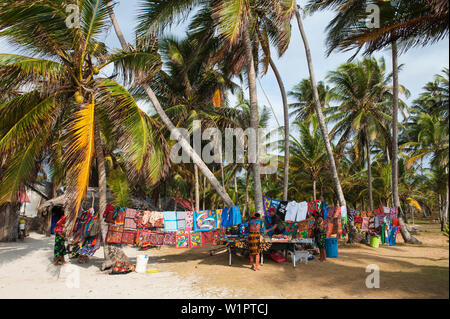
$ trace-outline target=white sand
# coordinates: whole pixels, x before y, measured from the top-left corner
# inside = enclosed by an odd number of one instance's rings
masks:
[[[32,298],[43,299],[60,298],[64,299],[71,298],[93,299],[100,298],[130,298],[137,299],[172,298],[176,299],[189,298],[216,298],[233,297],[225,290],[212,287],[206,290],[199,288],[196,284],[196,277],[181,280],[175,273],[165,272],[140,274],[135,272],[125,275],[109,275],[100,271],[99,266],[102,262],[103,252],[101,248],[88,264],[80,265],[74,260],[63,266],[54,266],[53,261],[54,238],[33,233],[22,242],[8,243],[0,243],[0,298]],[[136,255],[142,254],[136,249],[128,247],[124,250],[134,263]],[[148,269],[159,269],[158,265],[152,263],[150,258]]]

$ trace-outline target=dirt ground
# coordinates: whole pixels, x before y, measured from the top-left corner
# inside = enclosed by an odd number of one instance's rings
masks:
[[[150,250],[145,253],[150,255],[148,269],[159,269],[158,273],[139,274],[135,273],[122,276],[112,276],[100,272],[99,267],[103,253],[100,249],[87,265],[80,265],[75,262],[63,267],[52,266],[53,237],[47,238],[37,234],[33,234],[23,242],[11,243],[0,243],[0,298],[173,298],[177,299],[188,298],[194,299],[201,298],[290,298],[327,299],[362,298],[366,299],[391,298],[449,298],[449,239],[439,232],[439,224],[415,224],[422,231],[416,237],[422,241],[422,245],[405,245],[399,233],[396,247],[385,246],[377,248],[357,244],[353,245],[340,244],[338,258],[330,258],[323,264],[316,259],[311,261],[307,265],[301,264],[294,268],[291,262],[278,264],[266,257],[260,272],[253,272],[246,257],[233,256],[232,267],[228,266],[228,254],[210,256],[209,250],[214,247],[207,245],[203,248],[180,250],[168,247]],[[378,265],[380,272],[380,288],[367,289],[365,282],[370,273],[366,272],[366,267],[372,264]],[[70,286],[70,279],[75,268],[81,281],[78,288]],[[137,254],[144,254],[133,247],[127,247],[126,252],[134,263]]]

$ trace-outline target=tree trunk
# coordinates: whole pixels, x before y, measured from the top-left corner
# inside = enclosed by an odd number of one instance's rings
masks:
[[[200,211],[200,203],[199,186],[199,177],[198,168],[195,164],[194,166],[195,184],[195,209],[197,212]]]
[[[366,131],[366,151],[368,170],[368,183],[369,199],[369,203],[370,211],[374,211],[373,197],[372,178],[371,160],[370,155],[370,144],[368,136]]]
[[[206,206],[206,178],[203,178],[203,210],[207,209],[205,208]]]
[[[215,177],[199,156],[191,146],[184,138],[179,131],[178,131],[162,108],[156,96],[150,86],[146,84],[142,85],[154,107],[157,113],[165,125],[178,142],[184,151],[186,151],[195,164],[199,167],[202,173],[228,206],[234,206],[233,202]],[[110,17],[112,21],[116,34],[119,39],[123,49],[127,49],[128,45],[119,26],[112,10],[111,9]]]
[[[315,201],[317,200],[316,191],[316,179],[313,179],[313,200]]]
[[[345,199],[340,182],[338,173],[331,145],[329,138],[328,130],[326,126],[318,91],[315,76],[311,54],[309,44],[303,26],[301,18],[298,7],[297,6],[295,13],[299,29],[303,40],[310,76],[311,83],[314,95],[314,104],[319,123],[327,153],[330,164],[330,168],[335,187],[339,202],[341,206],[346,206],[346,202]]]
[[[255,206],[255,211],[263,216],[264,215],[262,199],[261,174],[259,160],[259,141],[258,130],[259,126],[258,103],[257,97],[256,76],[253,53],[249,31],[249,24],[248,17],[245,15],[243,25],[244,33],[243,31],[245,52],[247,59],[247,65],[248,81],[250,101],[250,126],[254,132],[253,136],[249,137],[248,143],[249,147],[249,160],[253,167]]]
[[[99,213],[98,221],[101,235],[101,240],[104,251],[104,258],[105,260],[101,267],[102,271],[113,267],[116,261],[122,261],[129,262],[128,258],[121,248],[108,245],[106,242],[108,227],[103,217],[103,213],[106,209],[107,201],[107,187],[106,172],[105,159],[101,143],[100,130],[96,120],[95,123],[94,140],[95,148],[95,155],[97,164],[98,176]]]
[[[284,167],[283,190],[283,201],[288,201],[288,194],[289,172],[290,148],[290,133],[289,112],[286,92],[285,87],[280,74],[275,64],[270,57],[269,62],[271,67],[274,73],[278,83],[280,90],[282,98],[283,103],[284,121],[284,144],[285,150]]]
[[[249,168],[247,168],[246,173],[246,179],[245,196],[245,203],[243,211],[243,216],[247,216],[246,215],[248,209],[249,203],[249,181],[250,175]]]
[[[392,149],[392,184],[393,192],[394,206],[401,210],[401,205],[398,190],[398,112],[399,98],[398,63],[398,57],[397,44],[395,41],[392,46],[393,77],[393,124],[392,122],[393,129],[392,136],[393,134]],[[399,219],[399,223],[401,227],[400,231],[403,239],[407,243],[422,243],[412,236],[409,232],[403,219],[404,215],[400,213]]]

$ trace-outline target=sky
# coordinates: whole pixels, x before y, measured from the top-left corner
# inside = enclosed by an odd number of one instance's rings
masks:
[[[420,95],[422,87],[428,82],[433,80],[435,74],[440,73],[443,68],[449,66],[449,39],[447,38],[431,46],[411,49],[399,57],[399,63],[405,65],[399,76],[399,83],[405,86],[411,93],[411,97],[405,101],[410,105],[412,101]],[[323,80],[328,72],[334,70],[341,64],[347,61],[353,53],[333,53],[330,57],[325,57],[325,42],[326,36],[325,29],[334,14],[330,12],[322,12],[304,18],[303,22],[310,45],[317,82]],[[307,64],[303,44],[296,23],[292,27],[293,32],[290,47],[281,59],[274,55],[274,60],[281,74],[287,91],[291,89],[304,78],[309,78]],[[133,42],[136,23],[140,0],[120,0],[115,10],[118,21],[128,42]],[[266,75],[261,78],[261,83],[275,111],[276,116],[282,125],[283,117],[282,101],[278,85],[271,69]],[[120,45],[112,29],[102,39],[112,49],[119,48]],[[387,70],[392,70],[391,55],[390,50],[374,54],[376,58],[384,57],[386,62]],[[184,38],[185,32],[184,24],[171,29],[170,33],[180,38]],[[269,106],[268,102],[258,82],[258,104]],[[0,39],[0,53],[14,53],[13,49]],[[271,118],[270,128],[277,127],[275,118]],[[231,103],[235,101],[234,97],[230,99]],[[293,102],[289,97],[288,102]]]

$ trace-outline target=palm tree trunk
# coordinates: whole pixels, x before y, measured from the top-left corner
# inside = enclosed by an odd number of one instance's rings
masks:
[[[117,247],[108,245],[106,242],[106,238],[108,229],[103,217],[103,213],[106,209],[107,201],[107,187],[106,172],[105,159],[101,142],[99,125],[97,125],[97,121],[95,121],[94,141],[95,147],[95,154],[98,172],[98,180],[99,188],[98,186],[99,206],[99,217],[98,222],[101,235],[101,240],[104,252],[104,256],[105,260],[101,267],[101,270],[109,269],[114,265],[116,261],[124,261],[129,262],[128,258],[123,251],[123,250]]]
[[[367,133],[366,134],[366,152],[368,168],[368,176],[369,204],[370,210],[372,211],[374,210],[373,197],[372,177],[371,161],[370,154],[370,144],[369,139]]]
[[[234,200],[237,205],[238,203],[238,192],[237,175],[237,171],[236,169],[234,176],[234,186],[235,198]]]
[[[193,161],[200,169],[203,174],[228,206],[234,206],[233,202],[214,175],[191,146],[184,138],[179,131],[178,131],[162,108],[156,96],[150,86],[146,84],[142,85],[154,107],[157,113],[165,125],[178,142],[182,148],[190,157]],[[128,45],[125,39],[112,10],[111,11],[110,15],[117,37],[118,37],[123,49],[126,50]]]
[[[393,121],[392,125],[393,129],[392,136],[393,134],[392,141],[392,183],[393,193],[394,207],[398,207],[401,212],[401,205],[398,190],[398,112],[399,98],[398,63],[398,57],[397,44],[395,41],[392,45],[393,78]],[[420,243],[420,241],[413,237],[408,230],[404,221],[403,220],[403,214],[401,213],[399,217],[400,224],[401,228],[401,235],[405,242],[410,243]]]
[[[313,182],[313,196],[315,202],[317,200],[316,191],[316,180],[314,177]]]
[[[245,203],[243,211],[243,216],[247,216],[246,215],[248,209],[249,203],[249,181],[250,175],[249,168],[247,168],[246,173],[246,179],[245,196]]]
[[[278,83],[282,97],[283,104],[284,120],[284,142],[285,150],[284,167],[283,190],[283,201],[288,201],[288,194],[289,172],[290,147],[290,133],[289,112],[287,98],[285,87],[279,72],[275,64],[270,57],[269,62],[271,67],[274,73]]]
[[[249,158],[253,167],[254,185],[255,207],[255,211],[263,216],[264,215],[262,199],[262,191],[260,174],[259,153],[259,138],[258,133],[259,123],[258,106],[256,82],[256,74],[253,54],[249,30],[249,24],[248,17],[245,15],[244,20],[243,31],[245,52],[247,59],[247,66],[249,90],[250,102],[250,126],[253,130],[254,136],[250,137],[248,142],[249,146]]]
[[[331,145],[329,138],[328,130],[326,126],[323,113],[316,82],[310,49],[308,41],[303,26],[298,6],[296,7],[295,13],[298,25],[303,41],[310,75],[311,83],[314,95],[314,101],[315,109],[318,119],[320,128],[323,136],[324,142],[329,160],[330,164],[330,168],[335,186],[336,192],[341,206],[346,206],[346,202],[345,199],[340,182],[338,173]]]
[[[195,164],[194,166],[195,184],[195,210],[198,211],[200,210],[200,203],[199,186],[199,177],[198,168]]]
[[[205,210],[206,204],[206,178],[203,178],[203,210]]]

